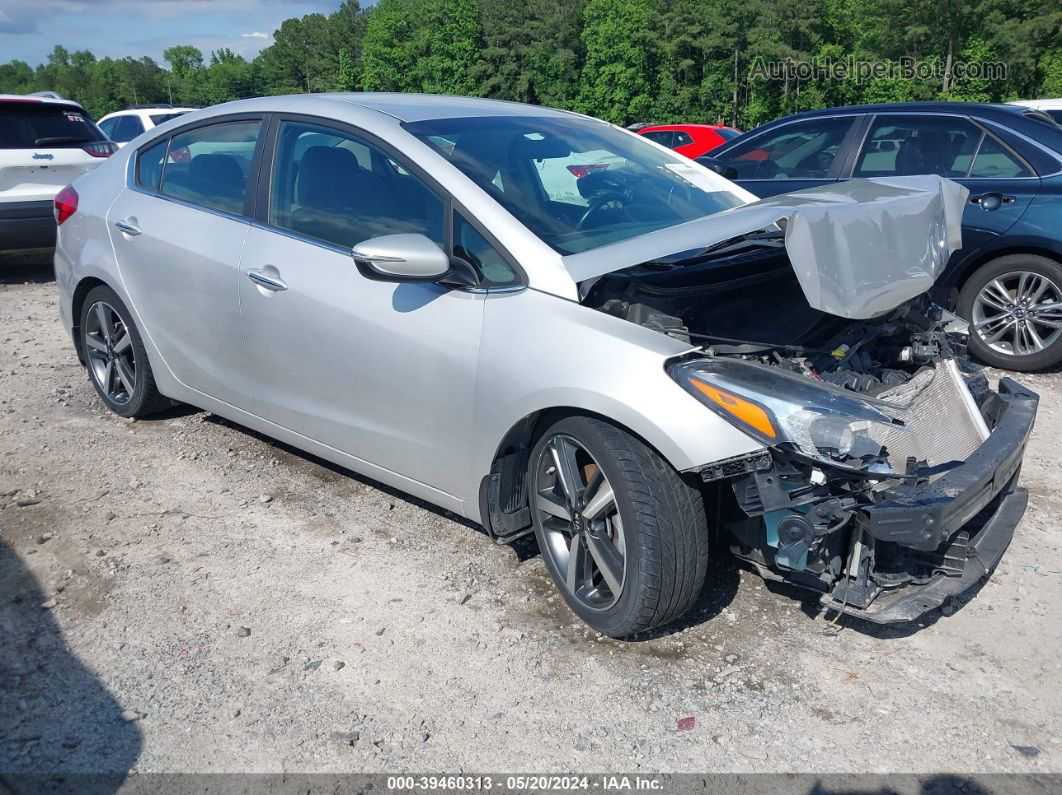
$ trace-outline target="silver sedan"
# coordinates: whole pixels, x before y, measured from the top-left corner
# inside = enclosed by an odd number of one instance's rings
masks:
[[[534,531],[548,569],[571,609],[597,631],[622,638],[674,620],[699,599],[711,550],[729,550],[766,575],[810,589],[829,607],[878,622],[907,621],[975,585],[1002,555],[1026,503],[1015,477],[1037,398],[1010,380],[996,391],[965,361],[962,331],[924,297],[957,241],[963,188],[936,178],[854,183],[760,201],[712,171],[616,126],[567,112],[489,100],[413,95],[336,94],[251,99],[193,112],[154,128],[56,196],[56,269],[62,317],[101,400],[120,416],[145,417],[179,402],[190,403],[474,520],[503,543]]]

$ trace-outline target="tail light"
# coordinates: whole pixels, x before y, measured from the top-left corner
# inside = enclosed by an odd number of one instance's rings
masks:
[[[77,192],[73,187],[68,185],[57,194],[54,199],[54,212],[57,225],[60,225],[77,212],[78,206],[79,196]]]
[[[588,174],[595,171],[603,170],[608,168],[608,163],[603,164],[592,164],[572,165],[566,166],[570,173],[576,177],[576,179],[580,179],[584,177]]]
[[[87,144],[82,148],[86,153],[94,157],[105,158],[110,156],[118,151],[118,145],[111,141],[99,141]]]

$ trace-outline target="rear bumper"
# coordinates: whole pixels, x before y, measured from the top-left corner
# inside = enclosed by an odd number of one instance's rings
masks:
[[[12,202],[0,202],[0,250],[8,250],[54,246],[56,239],[56,225],[53,213],[53,200]]]

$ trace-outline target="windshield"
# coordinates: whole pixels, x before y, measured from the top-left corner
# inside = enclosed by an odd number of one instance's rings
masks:
[[[404,124],[407,130],[437,150],[546,243],[563,255],[578,253],[713,214],[746,203],[740,196],[726,188],[725,182],[680,155],[662,151],[646,141],[590,119],[533,117],[450,118]]]
[[[81,146],[85,143],[107,140],[100,130],[76,106],[19,101],[0,104],[0,149],[64,148]]]

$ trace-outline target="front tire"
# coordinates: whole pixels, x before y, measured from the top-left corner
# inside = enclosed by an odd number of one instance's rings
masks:
[[[546,567],[569,607],[590,627],[610,637],[627,637],[677,619],[691,607],[702,589],[708,561],[709,539],[701,494],[644,442],[604,421],[575,415],[557,421],[542,431],[531,453],[528,475],[530,502],[535,532]]]
[[[129,311],[119,297],[111,288],[101,285],[92,289],[83,302],[80,323],[80,339],[81,347],[92,384],[107,407],[118,416],[140,418],[155,414],[169,407],[171,402],[158,392],[142,339]]]
[[[971,275],[962,288],[958,304],[959,314],[970,321],[969,350],[982,362],[1003,369],[1018,371],[1032,371],[1050,367],[1062,361],[1062,265],[1046,257],[1029,254],[1014,254],[997,258],[981,267]]]

